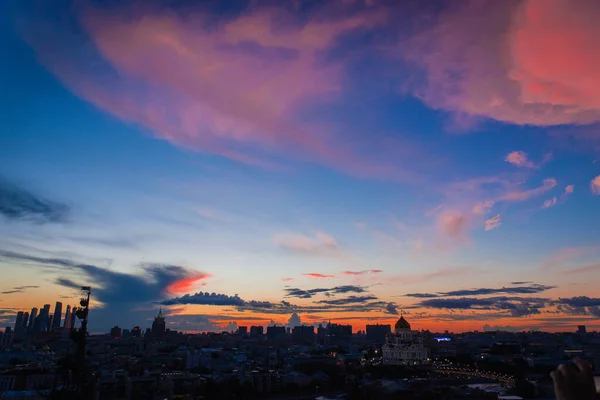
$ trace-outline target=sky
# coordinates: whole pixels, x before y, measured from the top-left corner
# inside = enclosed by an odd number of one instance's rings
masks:
[[[13,0],[1,5],[0,42],[7,56],[0,64],[0,269],[0,324],[12,325],[16,312],[55,303],[76,304],[80,285],[92,285],[91,331],[106,332],[114,325],[147,327],[162,306],[169,328],[191,332],[230,330],[240,325],[345,323],[362,330],[366,324],[394,323],[402,313],[416,329],[462,331],[486,329],[572,331],[580,324],[600,330],[600,93],[600,25],[600,6],[596,0],[560,0],[399,2],[378,0],[185,2],[181,1]]]

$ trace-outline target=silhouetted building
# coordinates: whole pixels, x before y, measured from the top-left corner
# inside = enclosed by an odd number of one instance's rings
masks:
[[[122,331],[120,327],[119,326],[115,326],[111,329],[110,334],[113,339],[117,339],[121,337]]]
[[[71,306],[69,305],[67,305],[65,314],[64,325],[63,327],[67,330],[71,329]]]
[[[43,308],[40,311],[39,315],[40,321],[39,328],[40,329],[35,332],[46,332],[49,330],[50,326],[50,304],[45,304]]]
[[[577,333],[578,332],[580,334],[586,334],[587,332],[586,326],[585,325],[581,325],[579,326],[578,327]]]
[[[24,312],[23,319],[21,327],[22,327],[23,331],[27,331],[26,330],[28,324],[29,314],[28,312]]]
[[[158,314],[155,318],[152,324],[152,331],[151,329],[152,335],[156,338],[160,338],[164,337],[166,329],[166,324],[165,319],[162,313],[162,309],[160,309]]]
[[[366,325],[366,337],[369,342],[377,344],[381,344],[385,343],[386,336],[391,334],[391,325],[383,325],[377,324],[375,325]]]
[[[0,344],[5,347],[9,347],[12,343],[13,339],[13,332],[11,328],[12,327],[6,327],[6,328],[3,335],[2,336],[2,340]]]
[[[322,326],[320,323],[317,329],[317,334],[320,338],[324,339],[327,335],[327,328]]]
[[[250,330],[250,334],[253,335],[263,335],[264,331],[264,327],[262,326],[251,326]]]
[[[71,329],[76,328],[77,312],[78,308],[77,307],[73,307],[71,311],[71,318],[70,327]]]
[[[268,326],[266,332],[267,338],[272,339],[276,339],[281,338],[286,336],[286,330],[284,326],[277,326],[273,325],[275,326]]]
[[[32,332],[33,330],[34,323],[38,314],[38,309],[34,307],[34,308],[31,309],[31,314],[30,312],[29,320],[28,324],[27,329],[28,332]]]
[[[245,335],[247,334],[248,330],[247,326],[238,326],[238,334]]]
[[[313,325],[305,325],[301,326],[297,326],[293,328],[292,332],[292,336],[294,343],[313,343],[315,336],[315,331]]]
[[[60,330],[62,315],[62,302],[57,301],[55,305],[55,309],[52,322],[51,330],[56,332]]]
[[[139,326],[135,326],[131,331],[131,336],[133,337],[140,338],[142,335],[142,331],[140,327]]]
[[[341,339],[349,339],[352,335],[352,325],[343,325],[328,323],[327,329],[327,333],[329,340],[334,341]]]
[[[19,311],[17,314],[15,322],[14,329],[15,331],[20,330],[23,324],[23,319],[24,315],[23,311]]]

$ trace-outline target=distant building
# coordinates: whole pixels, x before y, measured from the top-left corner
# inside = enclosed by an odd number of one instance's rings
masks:
[[[387,336],[385,345],[382,347],[383,363],[391,365],[421,365],[429,362],[429,349],[425,348],[423,344],[423,340],[419,332],[412,332],[409,324],[402,315],[395,325],[394,333]]]
[[[19,311],[17,314],[15,322],[14,329],[16,331],[20,329],[22,327],[23,323],[23,319],[24,315],[23,311]]]
[[[578,328],[577,333],[582,334],[586,334],[587,332],[586,326],[585,325],[582,325],[578,326]]]
[[[369,342],[381,345],[385,343],[386,339],[386,336],[391,334],[391,325],[384,325],[376,324],[374,325],[366,325],[366,337]]]
[[[284,326],[278,326],[274,325],[272,326],[268,326],[267,329],[266,334],[268,339],[274,339],[281,338],[286,336],[286,330]]]
[[[142,331],[140,327],[139,326],[135,326],[131,331],[131,336],[133,337],[140,338],[142,335]]]
[[[62,315],[62,302],[57,301],[55,305],[55,309],[52,321],[51,331],[52,331],[56,332],[60,330]]]
[[[313,343],[315,338],[315,331],[313,325],[304,325],[300,326],[295,326],[292,331],[292,336],[294,343]]]
[[[63,328],[67,330],[71,329],[71,306],[69,305],[67,305],[65,315],[64,324]]]
[[[40,311],[39,316],[40,320],[39,329],[37,332],[46,332],[49,330],[50,326],[50,304],[45,304],[43,308]]]
[[[121,337],[122,331],[120,327],[118,326],[113,326],[115,327],[111,328],[110,334],[113,339],[117,339]]]
[[[248,327],[246,326],[238,326],[238,331],[237,329],[238,334],[245,335],[248,333]]]
[[[162,309],[160,309],[158,314],[155,318],[152,324],[152,335],[156,338],[160,338],[164,337],[166,329],[166,324],[165,319],[162,313]]]
[[[33,309],[32,307],[30,314],[27,329],[28,332],[32,332],[33,330],[34,323],[38,314],[38,309],[34,307]]]
[[[77,313],[78,309],[77,307],[73,307],[71,311],[71,317],[70,328],[72,329],[76,327]]]
[[[8,347],[12,344],[13,338],[13,331],[10,327],[6,327],[6,328],[3,335],[2,336],[2,340],[0,344],[4,347]]]
[[[253,335],[263,335],[264,333],[264,327],[262,326],[251,326],[250,329],[250,334]]]

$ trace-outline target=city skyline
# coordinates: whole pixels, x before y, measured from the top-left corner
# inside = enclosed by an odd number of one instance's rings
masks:
[[[171,329],[183,331],[222,331],[234,321],[242,326],[339,322],[364,331],[366,324],[393,324],[402,312],[417,329],[460,332],[495,327],[517,330],[574,331],[579,324],[600,331],[600,134],[599,58],[594,55],[600,33],[594,17],[600,18],[600,6],[592,0],[583,0],[575,11],[566,0],[493,2],[486,9],[475,1],[406,2],[399,6],[387,1],[249,2],[187,4],[156,1],[102,4],[62,0],[51,4],[14,1],[2,5],[1,40],[12,56],[1,75],[4,125],[0,139],[0,326],[13,326],[18,311],[52,326],[64,326],[70,306],[78,304],[80,286],[92,286],[90,332],[108,332],[112,326],[147,326],[161,306]]]

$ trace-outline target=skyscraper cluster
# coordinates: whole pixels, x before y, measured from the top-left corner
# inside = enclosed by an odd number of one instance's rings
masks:
[[[37,334],[47,332],[60,332],[64,330],[70,330],[75,324],[76,312],[76,307],[71,308],[71,306],[67,304],[63,319],[63,303],[58,301],[55,304],[54,312],[51,311],[51,304],[46,304],[41,308],[32,308],[30,312],[19,311],[16,317],[14,329],[15,336],[21,336],[29,334]]]

